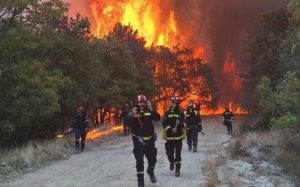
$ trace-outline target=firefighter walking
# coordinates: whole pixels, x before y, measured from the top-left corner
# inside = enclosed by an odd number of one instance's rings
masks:
[[[185,137],[185,127],[183,121],[183,114],[180,110],[178,106],[178,101],[176,97],[171,97],[170,102],[171,100],[171,106],[169,110],[165,112],[163,120],[163,139],[166,139],[165,148],[168,159],[170,163],[170,170],[173,171],[174,169],[174,164],[175,166],[175,176],[178,177],[180,176],[181,160],[182,141]]]
[[[157,159],[156,160],[157,152],[157,148],[155,147],[156,135],[154,129],[153,121],[160,121],[160,115],[155,111],[153,109],[150,102],[145,99],[147,98],[143,95],[139,95],[137,99],[137,107],[132,108],[132,115],[129,121],[128,125],[132,131],[132,138],[134,147],[133,151],[136,161],[136,167],[138,182],[138,187],[144,187],[144,154],[148,161],[147,175],[148,174],[152,183],[156,183],[156,177],[154,173],[155,166]]]
[[[193,147],[193,152],[197,152],[198,137],[198,133],[202,131],[202,127],[200,113],[199,111],[193,108],[193,103],[189,103],[187,106],[186,112],[185,110],[184,113],[184,119],[186,126],[187,131],[186,132],[187,138],[188,150],[191,151]]]
[[[229,110],[229,106],[227,105],[225,108],[225,110],[222,115],[223,125],[227,127],[228,134],[231,135],[232,135],[232,121],[234,120],[234,116],[232,112]]]
[[[77,116],[73,124],[73,128],[75,132],[75,145],[77,150],[79,151],[79,150],[83,151],[85,147],[85,143],[86,135],[89,129],[89,122],[86,116],[87,116],[87,113],[84,107],[80,106],[77,110]]]

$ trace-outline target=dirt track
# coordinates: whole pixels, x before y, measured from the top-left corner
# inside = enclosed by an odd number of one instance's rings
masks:
[[[7,186],[26,186],[30,187],[63,186],[86,186],[121,187],[132,187],[137,186],[135,166],[135,160],[132,151],[133,147],[131,137],[120,137],[114,140],[92,148],[88,148],[88,150],[80,154],[72,155],[70,159],[57,162],[50,165],[35,172],[26,174],[10,182],[2,185]],[[158,180],[156,184],[151,184],[147,175],[145,177],[145,186],[170,187],[184,187],[182,186],[196,187],[203,186],[207,178],[204,174],[202,167],[204,164],[218,154],[224,151],[224,142],[228,142],[230,138],[226,133],[226,129],[220,124],[220,118],[203,118],[203,129],[205,136],[199,134],[198,153],[188,152],[185,140],[182,152],[182,164],[181,177],[175,178],[174,173],[169,170],[169,164],[166,157],[164,147],[164,142],[161,138],[161,128],[157,128],[158,138],[156,145],[158,149],[157,163],[155,172]],[[236,123],[240,123],[238,119]]]

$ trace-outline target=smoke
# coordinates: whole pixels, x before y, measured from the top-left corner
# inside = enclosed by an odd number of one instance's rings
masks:
[[[89,0],[62,0],[64,3],[68,3],[70,5],[69,8],[69,16],[74,17],[79,13],[82,17],[88,17],[91,22],[94,22],[93,17],[91,13],[90,7],[90,3]],[[94,27],[94,24],[91,26]]]
[[[223,104],[232,101],[238,101],[241,93],[235,92],[230,93],[230,89],[233,79],[237,75],[229,75],[223,72],[223,67],[226,59],[230,59],[231,63],[235,61],[236,74],[242,73],[245,69],[243,64],[241,63],[241,59],[243,56],[243,50],[245,49],[244,42],[247,36],[247,31],[251,30],[257,19],[260,14],[266,11],[271,11],[286,7],[288,3],[288,0],[209,0],[188,0],[184,1],[180,0],[173,0],[171,7],[174,9],[179,28],[182,28],[182,32],[186,41],[184,44],[190,47],[195,47],[201,44],[206,47],[206,57],[208,58],[208,62],[213,65],[220,91]]]

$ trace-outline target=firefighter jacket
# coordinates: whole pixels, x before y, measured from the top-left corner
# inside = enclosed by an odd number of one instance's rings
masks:
[[[225,111],[222,115],[222,116],[223,121],[232,121],[234,118],[234,116],[232,112],[230,111]]]
[[[202,127],[200,114],[199,111],[197,111],[193,109],[189,109],[185,111],[184,112],[184,121],[186,125],[187,130],[188,129],[192,129],[196,128],[200,131],[202,131]]]
[[[133,136],[140,137],[141,137],[145,140],[147,140],[151,139],[154,135],[154,126],[153,121],[159,121],[160,119],[160,115],[155,111],[143,110],[145,111],[138,111],[137,115],[135,116],[131,116],[128,122],[128,126],[131,128]]]
[[[166,140],[181,140],[185,138],[186,128],[184,123],[184,119],[183,114],[177,106],[176,108],[172,108],[169,110],[165,112],[163,119],[163,139]],[[177,129],[176,133],[174,133],[173,134],[172,129],[175,128]]]
[[[77,116],[73,124],[73,128],[76,129],[84,129],[88,130],[89,126],[89,122],[87,118],[85,117],[87,116]]]

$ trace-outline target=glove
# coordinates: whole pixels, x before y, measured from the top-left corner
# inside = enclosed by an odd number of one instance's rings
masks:
[[[177,131],[177,128],[173,128],[172,131],[174,135]]]
[[[157,139],[157,133],[154,133],[153,137],[154,143]]]
[[[201,132],[202,130],[202,125],[200,123],[197,128],[198,132]]]

